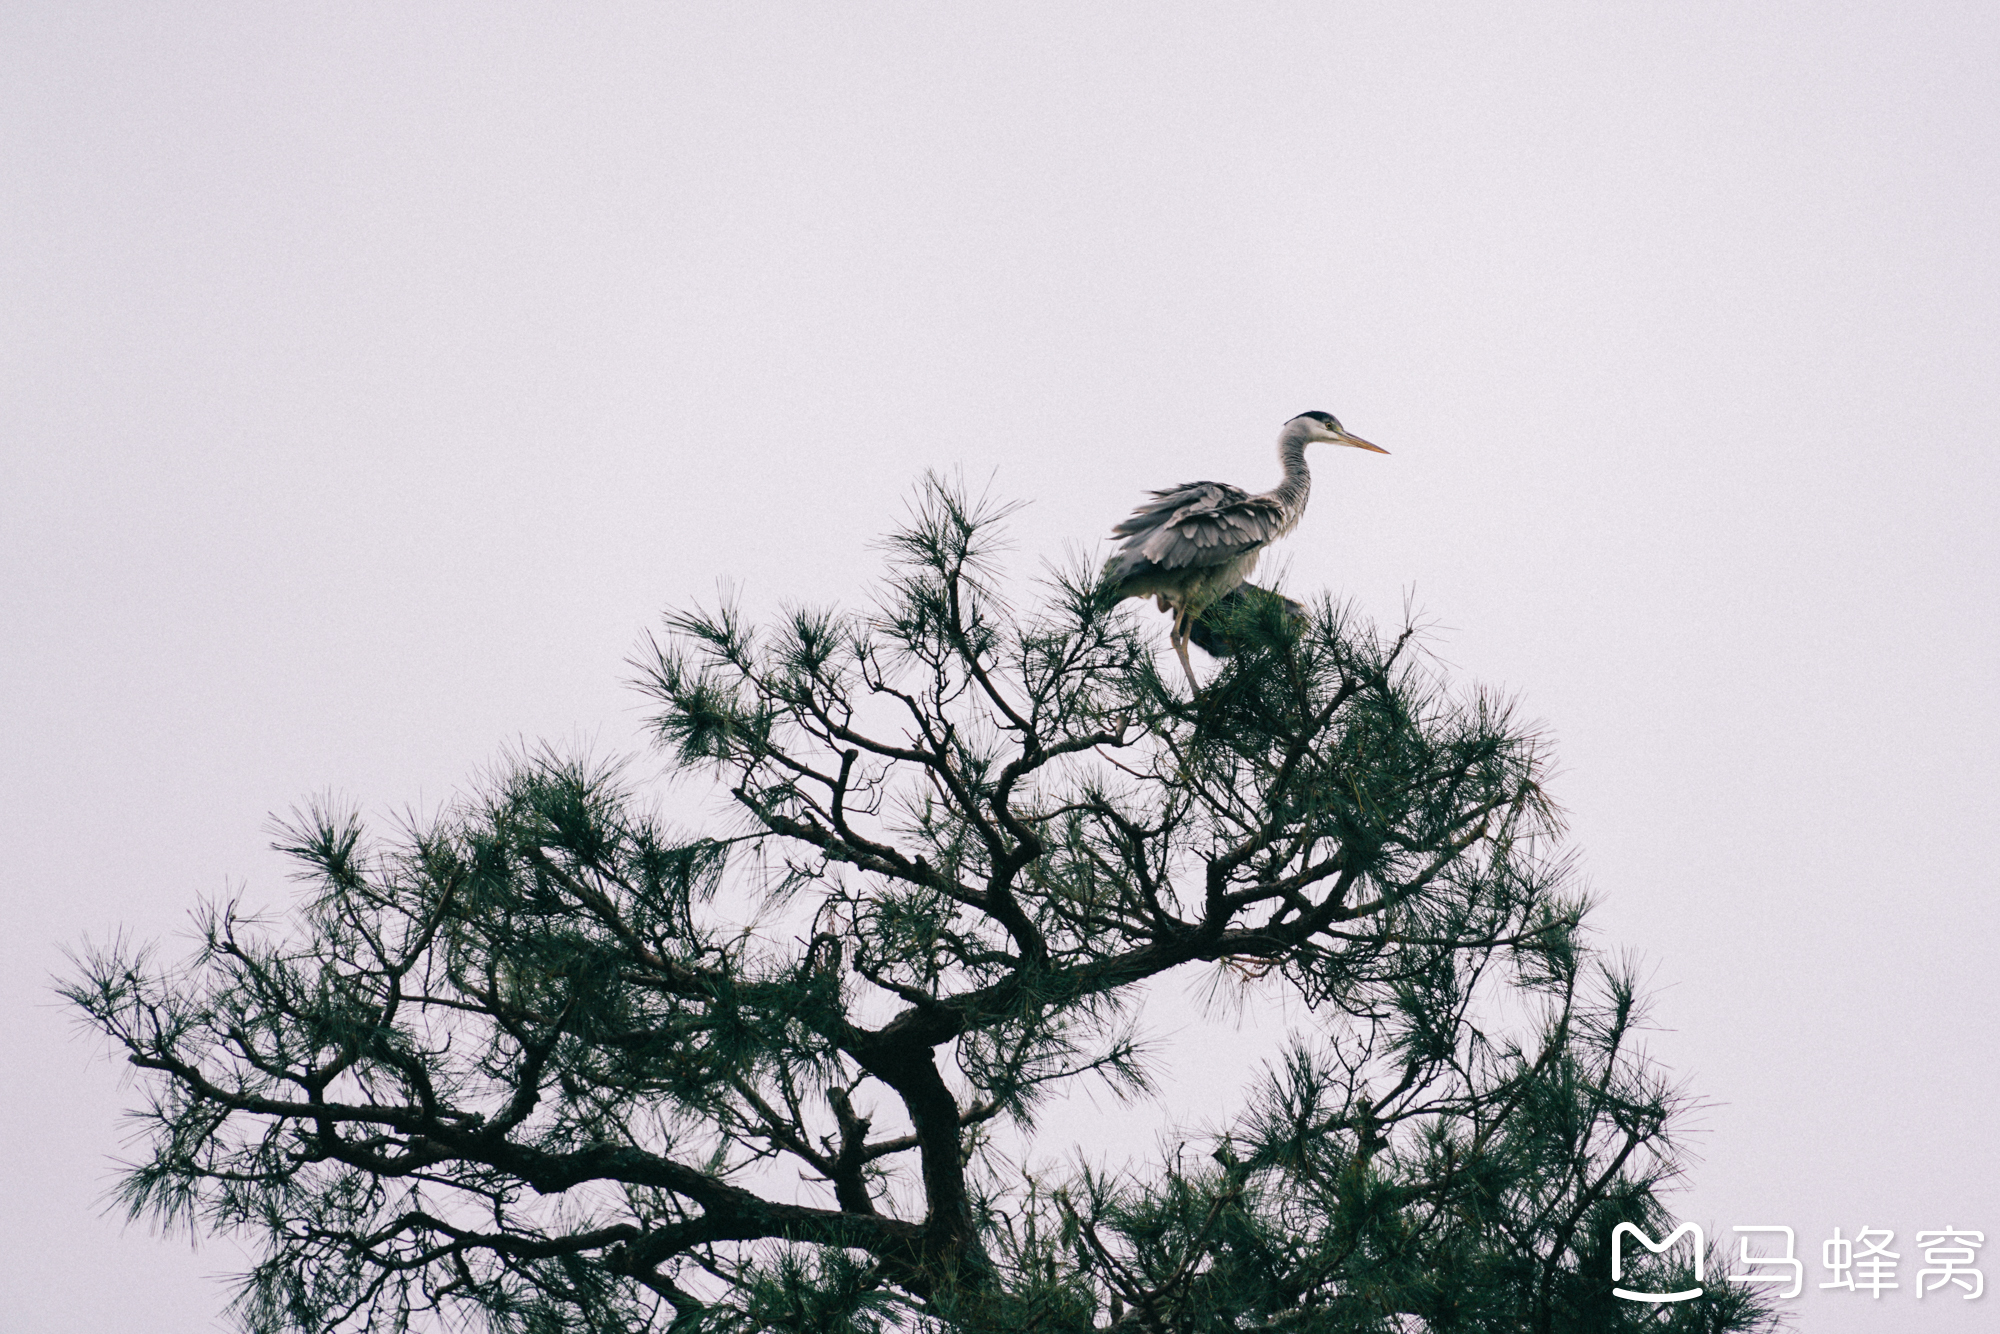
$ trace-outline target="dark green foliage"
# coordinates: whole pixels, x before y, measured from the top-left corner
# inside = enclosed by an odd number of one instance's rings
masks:
[[[740,815],[719,835],[678,835],[645,809],[614,770],[548,754],[522,756],[446,819],[378,842],[342,811],[306,810],[281,838],[314,887],[293,929],[279,936],[215,909],[199,957],[175,970],[118,948],[89,958],[66,994],[147,1074],[146,1153],[123,1187],[134,1215],[262,1237],[266,1255],[237,1306],[253,1330],[395,1330],[473,1324],[500,1331],[1566,1331],[1751,1329],[1768,1322],[1738,1289],[1662,1312],[1611,1298],[1607,1238],[1620,1219],[1664,1232],[1656,1189],[1678,1171],[1669,1133],[1680,1100],[1633,1047],[1639,1006],[1628,972],[1589,953],[1543,785],[1544,749],[1499,700],[1448,692],[1402,635],[1383,640],[1335,606],[1246,599],[1217,626],[1232,653],[1197,700],[1161,677],[1132,620],[1082,576],[1057,579],[1036,612],[1009,609],[986,560],[995,516],[933,482],[908,528],[890,539],[891,581],[873,615],[798,610],[757,631],[732,611],[678,614],[640,665],[662,745],[679,771],[713,779]],[[1139,984],[1179,969],[1250,996],[1288,989],[1314,1017],[1224,1135],[1167,1147],[1150,1170],[1022,1172],[1001,1149],[1032,1133],[1041,1101],[1086,1078],[1139,1098],[1150,1086],[1128,1013]]]
[[[1231,658],[1246,641],[1270,643],[1274,636],[1296,637],[1311,622],[1307,608],[1289,597],[1246,581],[1205,607],[1189,625],[1189,641],[1213,658]]]

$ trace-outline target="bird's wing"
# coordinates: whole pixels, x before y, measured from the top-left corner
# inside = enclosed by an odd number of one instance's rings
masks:
[[[1120,553],[1120,562],[1136,566],[1140,561],[1166,570],[1224,564],[1268,544],[1283,532],[1283,514],[1278,502],[1268,496],[1251,494],[1228,484],[1204,481],[1153,492],[1154,498],[1113,529],[1113,536],[1127,539]]]

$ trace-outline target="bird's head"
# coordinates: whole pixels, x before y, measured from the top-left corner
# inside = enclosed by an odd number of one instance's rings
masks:
[[[1297,432],[1307,442],[1326,442],[1353,447],[1384,454],[1388,451],[1345,430],[1331,414],[1320,411],[1311,411],[1299,415],[1286,424],[1287,433]]]

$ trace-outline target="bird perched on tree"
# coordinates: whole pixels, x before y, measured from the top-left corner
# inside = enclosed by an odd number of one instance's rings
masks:
[[[1115,598],[1152,596],[1162,611],[1173,611],[1174,621],[1170,639],[1193,688],[1198,689],[1187,652],[1190,627],[1204,609],[1236,588],[1252,571],[1263,548],[1295,528],[1303,514],[1311,485],[1304,454],[1309,443],[1328,442],[1386,454],[1385,450],[1346,431],[1332,415],[1314,410],[1287,421],[1277,441],[1284,477],[1275,489],[1257,495],[1224,483],[1201,481],[1152,492],[1153,499],[1112,530],[1126,541],[1105,567],[1104,586]]]

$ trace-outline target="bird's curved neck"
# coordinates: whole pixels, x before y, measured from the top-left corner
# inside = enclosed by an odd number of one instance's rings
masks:
[[[1303,505],[1310,490],[1310,475],[1305,458],[1307,438],[1304,432],[1288,429],[1279,438],[1278,449],[1283,475],[1281,482],[1272,494],[1290,509]]]

